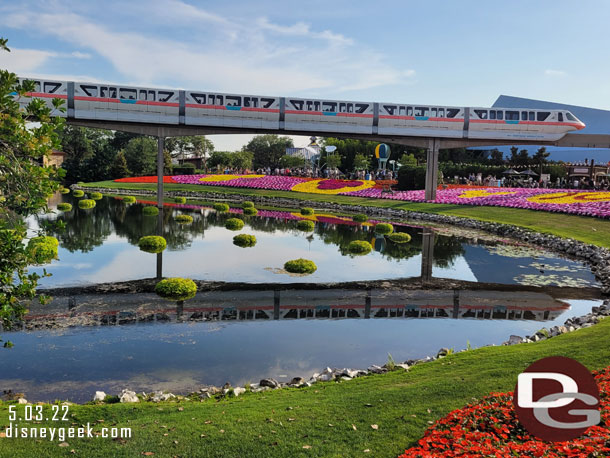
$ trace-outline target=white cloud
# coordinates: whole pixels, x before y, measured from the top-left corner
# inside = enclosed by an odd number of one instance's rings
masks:
[[[11,53],[4,52],[0,53],[0,68],[6,69],[14,73],[21,74],[29,74],[33,71],[43,66],[51,58],[56,54],[46,51],[27,49],[11,49]]]
[[[546,76],[553,77],[563,77],[567,75],[566,71],[550,69],[546,69],[544,73],[545,73]]]
[[[266,18],[226,18],[177,0],[154,0],[150,5],[137,9],[138,3],[129,4],[121,20],[128,23],[137,16],[139,24],[160,20],[165,12],[168,24],[181,23],[181,32],[190,34],[189,40],[178,41],[152,32],[121,28],[119,23],[114,27],[101,19],[81,15],[55,7],[52,11],[41,6],[36,15],[31,15],[25,6],[17,6],[0,16],[0,23],[8,27],[32,30],[93,52],[107,60],[124,78],[120,82],[141,85],[164,86],[168,85],[242,93],[252,93],[276,95],[294,95],[331,96],[339,91],[359,90],[388,85],[402,85],[413,82],[414,70],[394,67],[380,52],[354,44],[352,39],[329,30],[317,31],[304,22],[287,25],[272,23]],[[32,64],[31,68],[39,68],[49,56],[40,56],[38,65]],[[87,58],[87,54],[78,51],[74,57]]]

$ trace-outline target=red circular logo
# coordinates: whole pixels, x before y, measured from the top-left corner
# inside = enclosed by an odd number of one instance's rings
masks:
[[[541,359],[532,364],[519,376],[514,395],[514,403],[518,420],[529,433],[542,440],[555,442],[571,440],[581,436],[591,426],[597,425],[600,421],[600,399],[598,386],[593,376],[585,366],[570,358],[557,356]]]

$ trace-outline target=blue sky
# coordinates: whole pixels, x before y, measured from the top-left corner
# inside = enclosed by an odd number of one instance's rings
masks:
[[[12,53],[0,53],[0,66],[25,76],[51,76],[56,78],[256,94],[307,96],[339,99],[475,106],[490,106],[501,93],[610,110],[610,35],[607,30],[610,13],[610,1],[514,0],[508,2],[482,1],[388,1],[368,2],[333,0],[300,2],[271,0],[210,2],[190,0],[73,1],[0,0],[0,35],[8,39]],[[218,149],[238,149],[248,137],[212,137]]]

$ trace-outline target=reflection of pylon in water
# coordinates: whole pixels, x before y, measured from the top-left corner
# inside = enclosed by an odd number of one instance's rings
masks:
[[[371,240],[371,244],[374,250],[378,252],[383,253],[385,249],[386,243],[385,236],[374,236]]]
[[[309,249],[307,250],[311,251],[311,243],[314,239],[314,235],[312,234],[311,234],[306,237],[307,241],[308,239]]]

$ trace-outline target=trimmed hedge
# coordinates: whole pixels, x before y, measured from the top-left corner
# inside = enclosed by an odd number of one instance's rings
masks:
[[[97,205],[96,204],[95,200],[89,199],[83,199],[78,202],[79,209],[90,209],[95,207]]]
[[[148,216],[154,216],[159,214],[159,210],[157,207],[151,206],[146,206],[142,208],[142,214]]]
[[[287,261],[284,265],[284,269],[289,272],[292,273],[306,274],[310,274],[316,271],[317,267],[313,261],[304,259],[300,257],[299,259]]]
[[[225,223],[225,228],[231,230],[241,230],[244,226],[244,221],[238,218],[229,218]]]
[[[228,204],[224,203],[215,203],[213,206],[214,210],[215,210],[218,212],[227,212],[229,209],[230,208]]]
[[[309,232],[313,231],[315,227],[315,223],[313,221],[307,220],[301,220],[297,222],[297,228],[300,230],[304,231]]]
[[[253,208],[255,206],[253,202],[251,201],[245,201],[243,202],[242,203],[242,208],[247,208],[251,207]]]
[[[62,194],[68,194],[70,193],[70,189],[68,188],[62,188],[58,191]]]
[[[197,286],[191,279],[177,278],[168,278],[157,283],[155,287],[155,292],[160,296],[166,299],[176,301],[182,301],[190,299],[194,297],[197,291]]]
[[[175,221],[181,224],[191,224],[193,221],[193,217],[189,215],[182,214],[175,216]]]
[[[367,215],[363,214],[355,214],[352,219],[354,222],[363,223],[368,221],[368,219]]]
[[[400,232],[396,232],[389,235],[388,234],[388,239],[395,243],[401,244],[402,243],[407,243],[411,241],[411,237],[409,234]]]
[[[75,189],[73,192],[73,196],[76,197],[83,197],[84,195],[84,191],[79,189]]]
[[[255,236],[254,235],[244,234],[239,234],[233,237],[233,244],[240,247],[252,247],[256,245],[257,241]]]
[[[184,164],[172,166],[172,174],[177,175],[191,175],[195,173],[195,168],[194,164],[188,163],[184,163]]]
[[[393,224],[385,223],[380,223],[376,225],[375,226],[375,232],[379,234],[386,235],[390,234],[392,233],[394,229],[392,225]]]
[[[348,246],[348,250],[350,254],[359,255],[366,255],[372,251],[372,246],[369,242],[357,240],[350,242]]]
[[[175,203],[181,204],[185,204],[186,202],[186,198],[184,197],[175,197],[174,200]]]
[[[252,207],[245,207],[243,210],[243,214],[249,216],[253,216],[257,214],[258,212],[258,210],[256,208]]]
[[[136,201],[136,197],[132,196],[126,196],[122,198],[122,201],[125,203],[135,203]]]
[[[60,211],[65,211],[63,212],[71,211],[73,207],[72,206],[70,203],[60,203],[57,205],[57,209]]]
[[[167,246],[166,241],[162,236],[144,236],[139,239],[138,244],[140,250],[150,253],[160,253],[165,250],[166,246]]]
[[[308,216],[313,215],[314,213],[314,209],[308,207],[304,207],[300,209],[300,211],[301,215]]]
[[[59,241],[55,237],[45,236],[31,238],[26,248],[26,252],[31,262],[37,264],[44,264],[48,263],[52,260],[57,258]]]
[[[90,199],[97,200],[101,200],[103,196],[102,195],[101,193],[97,192],[90,192],[89,195]]]

